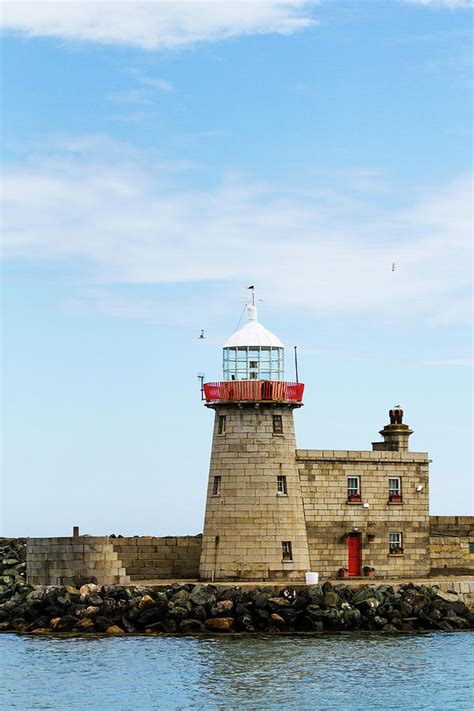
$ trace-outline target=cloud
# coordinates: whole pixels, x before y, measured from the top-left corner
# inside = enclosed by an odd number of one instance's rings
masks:
[[[62,140],[58,153],[42,154],[6,167],[3,184],[4,208],[4,258],[37,265],[61,262],[63,275],[79,276],[84,284],[162,285],[179,283],[235,285],[251,280],[276,303],[292,308],[308,308],[327,314],[337,310],[385,319],[424,319],[441,324],[469,319],[471,194],[469,176],[461,176],[442,186],[406,191],[406,207],[382,208],[365,193],[331,190],[319,184],[299,189],[293,185],[260,183],[247,176],[223,176],[212,187],[192,187],[199,178],[199,167],[185,162],[168,163],[129,147],[96,136]],[[138,318],[143,307],[134,305]]]
[[[474,4],[473,0],[404,0],[405,3],[422,5],[436,8],[437,7],[441,8],[454,9],[466,9],[473,8]]]
[[[309,10],[316,0],[242,0],[205,2],[178,0],[171,2],[133,0],[93,0],[29,1],[15,2],[7,0],[3,5],[1,23],[6,30],[32,37],[54,37],[73,40],[134,45],[149,50],[182,48],[201,42],[212,42],[242,35],[263,34],[269,33],[290,34],[316,24],[315,20],[309,16]]]

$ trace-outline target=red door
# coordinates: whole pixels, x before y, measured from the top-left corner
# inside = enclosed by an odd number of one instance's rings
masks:
[[[360,576],[361,572],[361,535],[353,535],[348,538],[348,570],[349,576]]]

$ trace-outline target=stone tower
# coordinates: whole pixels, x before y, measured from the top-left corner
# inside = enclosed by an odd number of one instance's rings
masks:
[[[215,412],[214,427],[199,577],[204,580],[244,580],[303,579],[309,568],[309,555],[302,497],[296,461],[293,410],[302,406],[303,384],[284,382],[284,346],[277,337],[258,323],[256,309],[253,301],[247,306],[249,321],[227,341],[223,350],[223,381],[204,384],[205,404]]]

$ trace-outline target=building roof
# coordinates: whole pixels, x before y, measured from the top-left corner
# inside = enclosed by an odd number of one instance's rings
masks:
[[[234,333],[224,344],[224,348],[235,347],[250,347],[254,346],[280,348],[284,348],[283,343],[279,340],[277,336],[260,324],[257,319],[257,312],[256,307],[252,305],[247,306],[249,319],[248,323]]]

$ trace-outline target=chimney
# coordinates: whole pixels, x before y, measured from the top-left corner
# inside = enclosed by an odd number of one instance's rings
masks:
[[[413,431],[407,425],[403,423],[403,410],[400,405],[395,405],[389,412],[390,424],[385,425],[380,432],[384,440],[383,442],[374,442],[372,445],[374,451],[409,451],[409,438]]]

